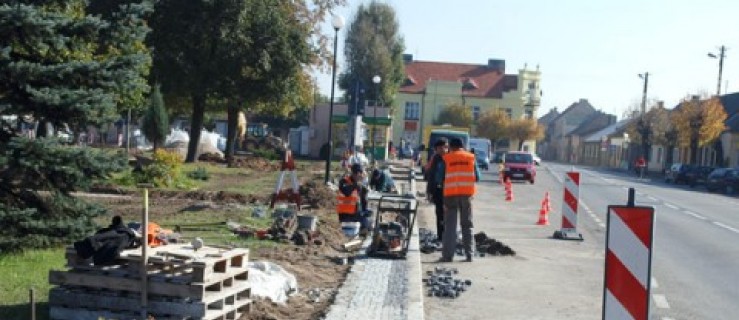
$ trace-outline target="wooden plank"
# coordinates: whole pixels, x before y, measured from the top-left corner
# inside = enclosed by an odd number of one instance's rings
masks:
[[[121,312],[114,312],[106,310],[97,310],[51,306],[49,309],[49,316],[51,320],[89,320],[112,319],[140,319],[140,315],[137,313]],[[157,316],[156,320],[188,320],[188,317],[174,316]]]
[[[134,292],[140,292],[140,280],[135,278],[110,277],[110,276],[72,272],[55,271],[51,270],[49,274],[49,284],[80,286],[86,287]],[[149,284],[149,293],[169,296],[188,297],[196,299],[200,299],[205,295],[206,285],[202,284],[177,284],[158,282],[153,282]]]

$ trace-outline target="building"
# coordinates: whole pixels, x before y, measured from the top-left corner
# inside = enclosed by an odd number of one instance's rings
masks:
[[[590,117],[598,111],[585,99],[580,99],[578,102],[574,103],[567,108],[555,118],[550,121],[545,134],[548,142],[545,148],[545,153],[540,155],[545,159],[549,160],[573,163],[577,163],[579,155],[568,135],[573,131],[579,127]]]
[[[402,140],[416,145],[429,143],[421,141],[425,127],[432,125],[446,106],[453,104],[459,104],[470,107],[474,120],[484,112],[495,109],[503,110],[512,118],[534,117],[540,104],[541,92],[540,88],[541,74],[539,69],[529,70],[525,67],[516,74],[506,74],[505,60],[490,59],[487,64],[474,64],[422,61],[414,61],[412,55],[405,54],[404,57],[406,77],[400,88],[394,104],[392,131],[392,140],[397,144]],[[533,152],[535,151],[535,141],[526,141],[524,148]]]
[[[604,113],[600,111],[596,111],[585,118],[580,125],[565,136],[568,145],[572,151],[582,163],[589,164],[600,164],[605,162],[603,157],[600,151],[608,151],[606,150],[585,150],[585,142],[592,142],[592,135],[600,131],[600,135],[596,136],[599,143],[602,139],[604,144],[609,141],[607,136],[610,132],[602,130],[616,123],[616,116]]]
[[[390,126],[389,108],[369,106],[365,108],[365,116],[360,119],[363,123],[360,127],[362,132],[356,132],[355,137],[364,141],[355,145],[362,145],[366,149],[367,153],[371,153],[372,140],[370,134],[372,127],[376,128],[375,143],[377,151],[378,159],[384,159],[386,155],[387,139],[390,135]],[[310,146],[308,148],[310,156],[316,158],[321,157],[321,149],[328,142],[329,116],[330,105],[326,104],[321,104],[313,107],[310,112],[309,119],[309,130],[307,142]],[[334,104],[332,122],[333,126],[332,133],[334,144],[333,156],[340,156],[343,152],[349,148],[351,139],[351,123],[347,104]]]

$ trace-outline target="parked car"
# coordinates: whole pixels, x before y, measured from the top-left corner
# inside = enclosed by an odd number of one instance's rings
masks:
[[[736,181],[739,180],[739,169],[729,168],[717,168],[711,172],[708,176],[706,183],[706,189],[712,192],[721,190],[728,193],[733,193],[736,189]]]
[[[541,158],[536,154],[532,154],[533,160],[535,165],[539,166],[541,162]]]
[[[715,169],[714,167],[704,166],[697,167],[692,167],[685,173],[685,177],[686,183],[692,188],[693,188],[699,185],[705,185],[707,180],[708,175]]]
[[[532,184],[535,184],[536,172],[536,168],[534,164],[532,154],[528,152],[518,151],[510,151],[505,154],[504,161],[504,177],[513,180],[521,180],[528,181]]]
[[[478,168],[482,169],[483,170],[489,170],[490,158],[489,160],[488,153],[482,150],[475,150],[475,155],[476,161]]]
[[[692,166],[687,164],[675,163],[665,173],[665,183],[673,183],[678,184],[687,182],[686,177],[686,173],[691,170]]]

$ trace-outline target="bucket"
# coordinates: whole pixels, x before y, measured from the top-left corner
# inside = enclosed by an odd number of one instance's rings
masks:
[[[316,230],[317,221],[317,217],[312,215],[299,215],[297,217],[298,229],[307,230],[312,232]]]
[[[356,236],[359,232],[361,224],[358,222],[342,222],[341,225],[342,231],[344,235],[351,238]]]

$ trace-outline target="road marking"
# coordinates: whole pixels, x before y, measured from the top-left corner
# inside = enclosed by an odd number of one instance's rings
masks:
[[[685,210],[684,213],[694,217],[702,220],[706,220],[707,219],[703,216],[690,211]]]
[[[583,208],[584,209],[587,211],[590,211],[589,207],[582,201],[579,202],[579,203]]]
[[[675,320],[672,318],[666,317],[662,317],[664,318],[661,318],[661,320]]]
[[[598,224],[601,228],[605,228],[607,226],[603,223],[598,223]]]
[[[656,306],[659,308],[664,309],[669,309],[670,307],[668,302],[665,296],[661,294],[653,294],[652,297]]]
[[[651,287],[652,289],[657,288],[659,287],[657,282],[655,278],[653,276],[651,279]]]
[[[739,229],[737,229],[722,223],[721,222],[713,221],[713,225],[714,224],[718,226],[734,232],[737,233],[739,233]]]
[[[679,208],[676,206],[668,203],[664,203],[665,206],[672,209],[676,210]]]
[[[658,199],[652,196],[648,196],[649,199],[653,201],[658,201]]]

